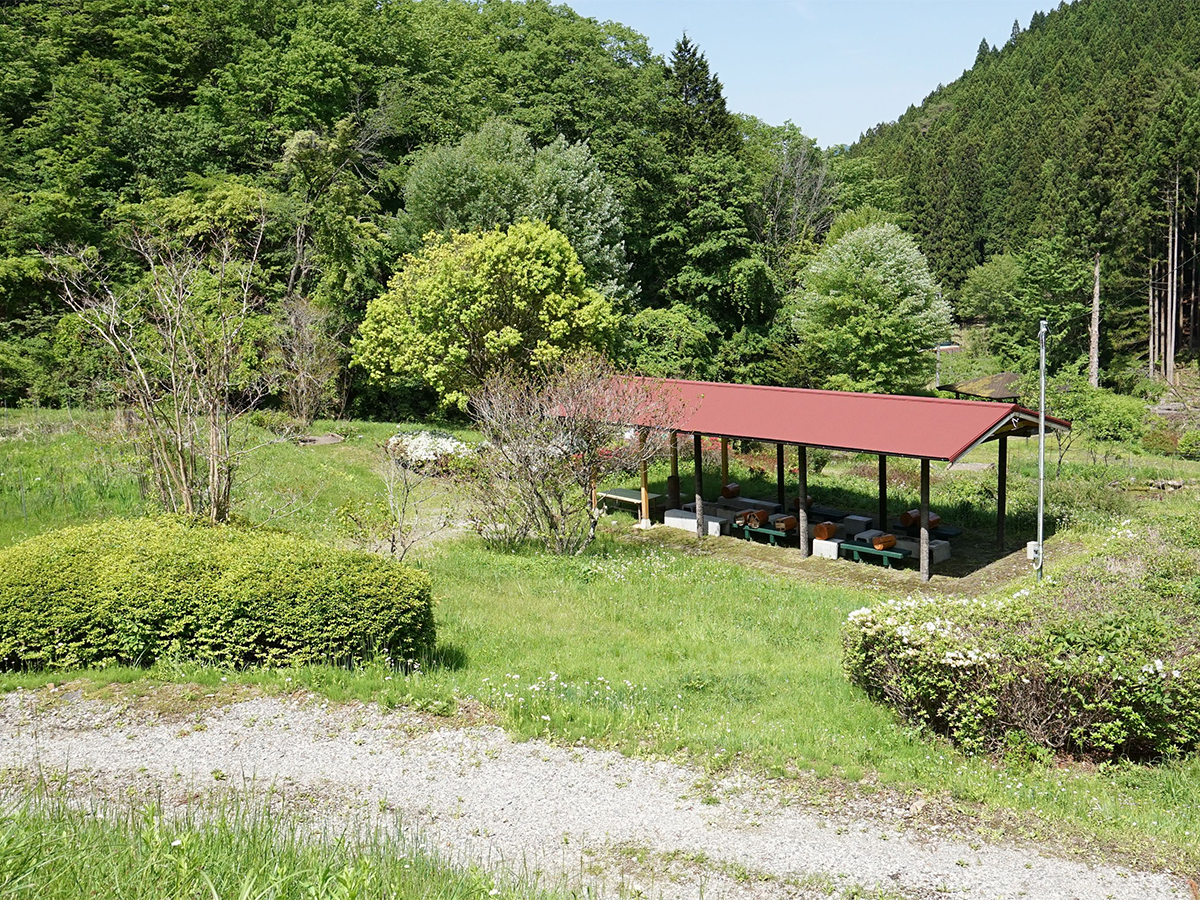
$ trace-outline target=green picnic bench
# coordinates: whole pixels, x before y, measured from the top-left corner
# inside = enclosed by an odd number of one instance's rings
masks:
[[[911,552],[906,549],[895,548],[880,550],[868,543],[856,541],[843,541],[840,546],[842,553],[850,557],[856,562],[864,561],[864,558],[873,557],[878,558],[884,567],[890,568],[893,560],[903,560],[911,557]]]
[[[787,532],[767,527],[759,527],[731,524],[731,531],[739,529],[745,541],[753,541],[756,534],[765,535],[771,546],[778,546],[780,540],[784,542],[797,536],[795,530]]]

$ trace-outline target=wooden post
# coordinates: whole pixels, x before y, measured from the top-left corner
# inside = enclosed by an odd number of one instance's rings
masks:
[[[668,501],[670,509],[679,509],[681,505],[680,488],[678,465],[679,454],[678,441],[678,432],[673,430],[670,434],[670,475],[668,479]]]
[[[887,509],[887,455],[879,454],[878,459],[878,521],[875,528],[885,532],[889,532]]]
[[[807,484],[807,448],[799,445],[798,452],[798,492],[797,515],[800,553],[802,558],[807,558],[812,554],[808,529]]]
[[[703,537],[705,533],[703,506],[703,465],[701,439],[701,435],[697,432],[694,436],[694,477],[696,522],[697,538]]]
[[[928,582],[930,578],[930,551],[929,506],[930,482],[930,461],[922,458],[921,463],[920,506],[920,582]]]
[[[1007,436],[1002,435],[998,438],[997,491],[997,544],[999,551],[1004,552],[1006,541],[1006,504],[1007,482]]]
[[[777,447],[777,500],[779,504],[781,513],[785,511],[784,508],[786,499],[785,492],[785,451],[784,444],[778,442]]]
[[[727,437],[722,437],[720,446],[721,448],[721,486],[722,488],[729,483],[729,441]]]
[[[648,484],[648,468],[645,456],[645,448],[647,440],[647,430],[643,428],[639,435],[639,445],[642,458],[640,465],[640,487],[641,527],[646,528],[651,527]]]

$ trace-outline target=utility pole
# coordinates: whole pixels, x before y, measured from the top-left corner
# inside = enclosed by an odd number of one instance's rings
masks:
[[[1038,332],[1040,354],[1039,377],[1040,388],[1039,399],[1038,464],[1038,507],[1036,569],[1036,578],[1039,583],[1043,579],[1044,557],[1044,517],[1045,495],[1045,434],[1047,321],[1041,319]]]

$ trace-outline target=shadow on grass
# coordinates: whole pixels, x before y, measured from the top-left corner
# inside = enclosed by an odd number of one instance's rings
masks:
[[[439,642],[433,651],[426,654],[422,660],[422,665],[425,670],[442,669],[450,671],[457,671],[466,667],[468,663],[468,655],[465,649],[456,644]]]

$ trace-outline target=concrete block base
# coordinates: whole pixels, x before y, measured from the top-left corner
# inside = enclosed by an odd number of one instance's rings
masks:
[[[931,565],[946,561],[951,558],[951,549],[948,541],[933,539],[930,543],[930,559]],[[906,538],[897,538],[897,548],[909,550],[914,560],[919,564],[920,554],[920,539]]]
[[[664,513],[664,525],[693,533],[696,531],[696,516],[694,511],[688,511],[680,509],[668,510]],[[704,522],[705,533],[711,536],[717,536],[727,529],[727,522],[723,519],[704,515]]]
[[[854,515],[850,515],[843,518],[843,523],[846,535],[851,537],[874,528],[874,520],[870,517]]]
[[[826,540],[816,539],[812,541],[812,555],[819,558],[838,559],[842,539],[838,538]]]

